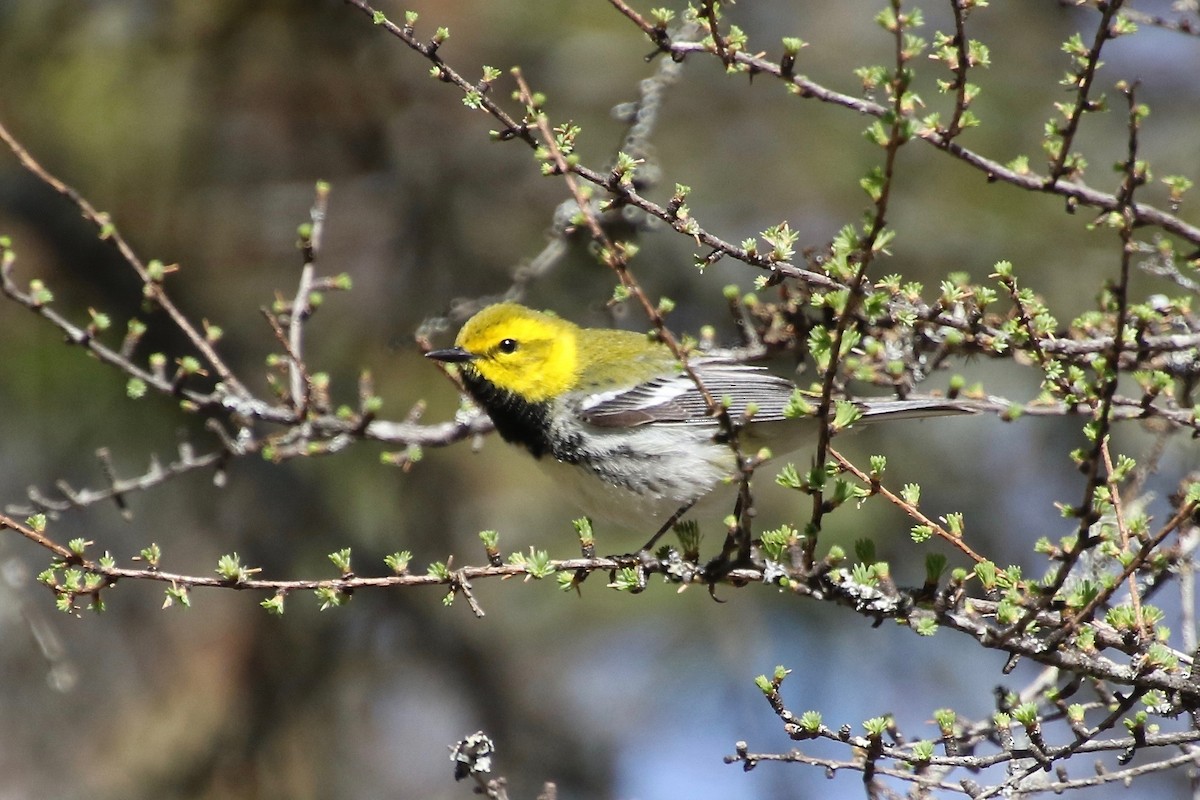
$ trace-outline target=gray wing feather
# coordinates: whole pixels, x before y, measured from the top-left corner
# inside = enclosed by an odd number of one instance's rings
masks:
[[[580,414],[590,424],[602,427],[630,427],[652,423],[713,423],[703,396],[689,376],[682,373],[651,380],[624,391],[602,394],[581,405]],[[692,367],[712,397],[719,402],[728,400],[731,417],[737,419],[752,403],[756,409],[754,417],[755,422],[770,422],[786,419],[783,412],[795,390],[793,383],[758,366],[726,362],[699,362],[692,362]],[[862,422],[973,413],[977,410],[965,402],[941,398],[921,398],[864,400],[855,401],[863,415]]]
[[[626,427],[652,423],[712,423],[705,400],[693,380],[684,373],[655,379],[615,395],[608,395],[581,408],[581,414],[589,424],[605,427]],[[728,400],[731,415],[736,418],[744,412],[750,403],[756,406],[755,420],[770,421],[783,419],[783,410],[795,388],[790,381],[771,374],[761,367],[743,364],[693,362],[692,367],[711,396],[719,402]]]
[[[884,419],[891,420],[921,418],[925,417],[977,413],[978,409],[964,401],[933,397],[917,397],[905,399],[871,399],[854,401],[863,414],[862,422],[866,423]]]

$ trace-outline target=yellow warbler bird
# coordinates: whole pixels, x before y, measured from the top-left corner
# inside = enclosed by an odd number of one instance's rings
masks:
[[[719,421],[711,413],[703,394],[667,347],[644,334],[612,329],[584,328],[563,319],[513,303],[501,303],[483,308],[462,326],[454,347],[427,352],[430,359],[457,364],[465,388],[490,416],[499,434],[508,442],[523,446],[561,487],[573,494],[586,513],[614,520],[633,528],[676,518],[704,495],[739,473],[736,456]],[[750,419],[738,435],[747,453],[765,444],[780,453],[794,449],[817,432],[814,419],[790,419],[796,386],[760,367],[699,355],[687,362],[713,399],[726,404],[731,420]],[[864,421],[970,412],[965,406],[942,398],[856,402]]]

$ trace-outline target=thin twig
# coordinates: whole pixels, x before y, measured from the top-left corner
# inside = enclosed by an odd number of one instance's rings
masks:
[[[303,262],[297,288],[288,316],[288,339],[290,399],[296,410],[297,419],[302,419],[308,414],[311,398],[311,383],[303,357],[303,327],[313,310],[310,299],[315,275],[315,262],[321,247],[330,191],[330,185],[322,180],[316,186],[314,203],[310,211],[310,225],[302,240]]]
[[[244,397],[250,394],[198,329],[169,298],[161,281],[154,278],[106,213],[100,212],[78,192],[48,172],[12,135],[0,122],[0,137],[14,154],[23,167],[44,183],[73,203],[87,220],[95,226],[101,239],[112,241],[124,259],[134,270],[143,283],[147,298],[161,307],[216,372],[227,389],[234,394]]]
[[[938,523],[925,515],[917,508],[878,482],[847,459],[831,446],[828,453],[842,468],[850,472],[861,481],[901,510],[907,515],[922,525],[926,526],[938,536],[962,552],[978,564],[986,560],[966,544],[960,536],[955,536]]]
[[[1122,551],[1128,551],[1130,544],[1130,534],[1118,486],[1114,476],[1115,471],[1111,456],[1108,437],[1107,436],[1102,446],[1102,453],[1110,502],[1112,503],[1115,522],[1121,542]],[[1142,612],[1140,593],[1136,576],[1131,573],[1127,581],[1128,589],[1139,635],[1145,638],[1147,631]]]

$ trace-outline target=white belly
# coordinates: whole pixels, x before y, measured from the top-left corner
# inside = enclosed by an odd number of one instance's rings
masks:
[[[566,463],[547,456],[537,460],[542,469],[585,514],[599,520],[609,520],[631,529],[652,532],[676,511],[692,503],[736,474],[736,462],[730,447],[712,442],[713,427],[693,425],[660,425],[617,435],[603,432],[588,436],[586,450],[596,455],[580,464]]]

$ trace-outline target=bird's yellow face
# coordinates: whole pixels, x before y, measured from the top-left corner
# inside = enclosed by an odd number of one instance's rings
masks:
[[[577,326],[567,321],[510,303],[488,306],[469,319],[456,337],[456,345],[468,354],[463,363],[464,369],[471,370],[495,386],[535,403],[547,400],[573,388],[578,381]]]

